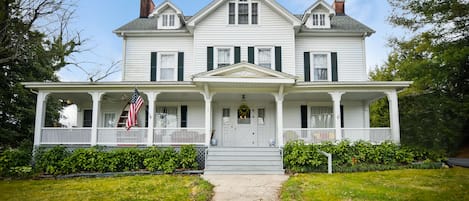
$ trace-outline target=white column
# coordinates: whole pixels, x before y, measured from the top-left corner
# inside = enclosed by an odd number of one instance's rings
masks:
[[[212,117],[211,119],[212,114],[211,107],[212,96],[208,95],[204,95],[205,105],[205,132],[206,134],[205,139],[205,143],[207,147],[210,146],[211,132],[212,128],[211,125]]]
[[[398,99],[397,92],[395,90],[391,91],[385,92],[387,96],[389,104],[390,125],[392,137],[393,142],[399,144],[400,142],[400,133],[399,116]]]
[[[34,141],[34,146],[36,147],[40,145],[42,133],[42,127],[44,126],[45,112],[44,108],[46,107],[46,99],[49,93],[47,92],[43,92],[39,91],[37,95],[36,111],[35,122]]]
[[[91,146],[95,146],[97,144],[98,122],[99,115],[100,111],[100,104],[101,98],[104,93],[102,92],[89,92],[89,93],[92,97],[93,105],[92,114],[92,118],[91,137]]]
[[[283,133],[283,106],[284,94],[275,94],[276,106],[276,115],[277,133],[277,144],[279,147],[283,147],[284,146]]]
[[[155,106],[155,102],[157,97],[160,92],[143,92],[147,95],[148,101],[148,119],[147,142],[147,146],[151,146],[153,145],[154,135],[154,120]]]
[[[341,117],[340,108],[341,100],[341,96],[345,93],[343,92],[329,92],[330,96],[331,95],[333,102],[334,119],[335,125],[336,140],[341,142],[342,138]]]

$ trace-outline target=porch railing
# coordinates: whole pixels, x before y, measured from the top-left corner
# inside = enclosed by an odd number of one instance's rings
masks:
[[[172,145],[193,144],[198,144],[203,145],[205,142],[205,128],[154,128],[154,136],[153,140],[154,144],[159,145]]]
[[[49,144],[71,144],[75,145],[86,144],[90,144],[91,140],[91,128],[42,128],[42,132],[41,137],[40,144],[48,145]]]
[[[343,127],[342,132],[343,139],[346,139],[353,142],[361,140],[369,142],[378,144],[383,142],[386,141],[390,141],[392,140],[392,136],[391,129],[389,128],[344,128]]]
[[[291,141],[301,140],[308,144],[315,144],[330,141],[335,142],[336,138],[335,128],[285,128],[283,133],[284,143]]]
[[[128,130],[121,128],[98,128],[97,139],[97,145],[114,145],[118,146],[139,145],[146,145],[148,140],[147,135],[147,128],[142,128],[134,127]]]

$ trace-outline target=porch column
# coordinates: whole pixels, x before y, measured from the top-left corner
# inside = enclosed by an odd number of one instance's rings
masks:
[[[143,92],[147,95],[148,101],[148,119],[147,142],[147,146],[151,146],[153,145],[154,135],[154,121],[155,103],[156,99],[160,92]]]
[[[210,93],[207,83],[204,87],[204,91],[200,93],[204,96],[205,104],[205,134],[206,132],[205,139],[205,144],[208,148],[210,146],[211,134],[211,127],[212,117],[211,104],[214,93]]]
[[[46,100],[49,93],[47,92],[38,91],[37,96],[36,111],[35,122],[34,141],[34,147],[36,147],[40,145],[42,133],[42,127],[44,126],[45,112],[44,108],[46,107]]]
[[[341,97],[345,92],[329,92],[330,96],[331,95],[333,102],[334,120],[335,126],[336,140],[341,142],[342,138],[341,117],[340,109]]]
[[[284,96],[283,92],[282,94],[278,93],[280,94],[275,94],[276,106],[276,115],[277,133],[277,144],[279,147],[283,147],[284,146],[283,135],[283,104]]]
[[[387,96],[389,104],[390,125],[392,137],[393,142],[399,144],[400,142],[400,133],[399,116],[398,99],[397,92],[395,90],[391,91],[385,92]]]
[[[89,93],[92,97],[93,102],[92,117],[91,137],[91,146],[95,146],[97,144],[98,122],[99,115],[100,105],[101,98],[104,93],[105,92],[89,92]]]

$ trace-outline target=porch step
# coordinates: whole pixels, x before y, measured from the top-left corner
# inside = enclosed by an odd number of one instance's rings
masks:
[[[239,148],[209,148],[206,158],[206,166],[203,174],[284,174],[283,165],[281,154],[279,148],[257,148],[241,147]]]

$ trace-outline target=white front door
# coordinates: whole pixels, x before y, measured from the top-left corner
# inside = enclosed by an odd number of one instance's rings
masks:
[[[258,138],[255,109],[251,108],[250,107],[249,111],[245,111],[242,113],[248,113],[247,115],[245,114],[239,114],[242,112],[238,111],[236,112],[238,112],[237,117],[237,129],[236,136],[237,146],[257,146],[257,136]]]

